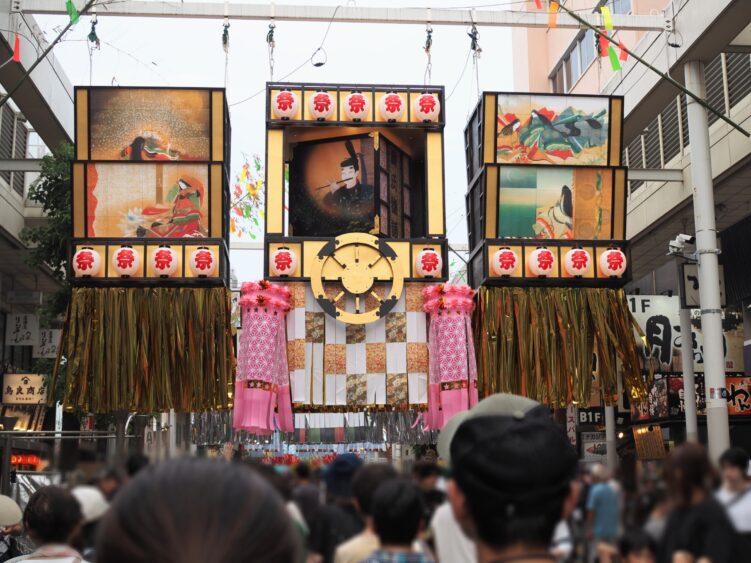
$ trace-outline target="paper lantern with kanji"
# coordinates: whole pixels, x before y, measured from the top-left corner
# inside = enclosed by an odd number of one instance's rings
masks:
[[[160,246],[152,255],[151,264],[153,269],[159,277],[168,277],[173,275],[177,271],[178,265],[178,256],[175,250],[168,246]]]
[[[323,121],[329,118],[333,113],[335,108],[334,99],[332,95],[325,91],[321,90],[310,96],[308,106],[308,113],[318,121]]]
[[[201,277],[207,277],[213,275],[217,267],[217,258],[213,251],[206,247],[200,247],[191,253],[189,261],[189,266],[194,275]]]
[[[346,116],[353,121],[360,121],[364,119],[369,119],[370,113],[370,103],[368,98],[362,93],[358,91],[354,91],[346,96],[344,101],[343,110]]]
[[[406,109],[406,105],[401,95],[395,92],[388,92],[379,99],[379,109],[381,116],[385,118],[390,122],[398,121],[404,114]]]
[[[417,256],[415,265],[415,269],[419,277],[428,278],[441,277],[442,273],[443,261],[441,255],[433,249],[429,248],[424,248]]]
[[[286,247],[281,247],[272,253],[270,261],[270,271],[273,276],[284,277],[292,275],[297,271],[298,259],[294,251]]]
[[[127,277],[131,276],[139,271],[141,264],[141,260],[140,253],[131,246],[123,245],[114,252],[112,256],[112,265],[115,270],[120,276]]]
[[[610,248],[601,253],[599,259],[599,263],[600,269],[606,276],[619,278],[622,277],[626,270],[627,266],[627,261],[626,256],[619,248]]]
[[[424,122],[433,122],[437,121],[440,114],[441,106],[438,96],[432,93],[426,92],[421,94],[414,100],[413,113],[416,118]]]
[[[580,248],[573,248],[566,253],[564,257],[564,268],[567,274],[574,276],[583,276],[590,270],[591,264],[591,255],[587,250]]]
[[[99,253],[91,247],[83,247],[74,254],[72,263],[72,267],[76,277],[89,277],[96,276],[100,271],[102,262]]]
[[[512,275],[518,268],[519,264],[519,259],[517,254],[511,249],[506,247],[500,249],[493,254],[491,262],[491,270],[495,275],[504,277]]]
[[[544,277],[556,274],[556,260],[554,252],[545,247],[539,247],[530,254],[528,267],[531,273],[536,276],[540,277]]]
[[[289,90],[281,90],[273,97],[272,106],[272,110],[275,116],[284,120],[287,120],[295,116],[299,107],[299,101],[297,95],[293,92]]]

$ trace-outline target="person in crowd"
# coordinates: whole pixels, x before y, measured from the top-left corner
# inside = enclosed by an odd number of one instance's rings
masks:
[[[663,563],[673,563],[677,562],[726,563],[744,560],[745,555],[740,553],[740,539],[724,509],[711,493],[715,475],[714,469],[703,446],[689,441],[674,449],[668,456],[664,470],[671,510],[658,551],[658,562]]]
[[[23,562],[86,563],[81,554],[70,545],[80,531],[83,519],[81,508],[78,501],[70,492],[60,486],[46,486],[37,490],[30,498],[23,515],[23,523],[26,533],[37,548],[32,554],[9,559],[9,563]]]
[[[103,472],[95,482],[95,484],[100,490],[107,500],[111,502],[114,497],[126,481],[126,477],[120,469],[110,468]]]
[[[646,531],[638,529],[633,529],[626,532],[621,538],[618,543],[618,551],[621,563],[655,563],[656,559],[657,545],[655,541]]]
[[[372,503],[372,513],[374,526],[380,542],[380,547],[367,558],[363,563],[434,563],[426,553],[413,550],[413,543],[416,539],[423,523],[425,509],[422,491],[413,483],[405,479],[398,478],[389,480],[377,488]]]
[[[292,499],[296,504],[300,510],[308,526],[312,523],[314,515],[319,508],[321,504],[319,487],[314,482],[313,484],[310,466],[305,462],[300,462],[295,468],[296,484],[292,492]]]
[[[6,562],[22,554],[19,547],[16,537],[21,534],[23,528],[22,523],[23,513],[18,504],[11,498],[4,495],[0,495],[0,563]]]
[[[82,516],[82,524],[78,541],[74,543],[84,556],[84,558],[93,563],[96,559],[95,552],[95,546],[97,534],[100,522],[109,509],[109,503],[99,489],[94,486],[81,486],[73,487],[71,492],[78,502],[81,508]]]
[[[365,528],[358,534],[336,548],[334,560],[335,563],[359,563],[365,559],[379,547],[379,540],[375,530],[372,514],[372,503],[376,489],[382,484],[389,480],[397,477],[397,473],[391,465],[384,463],[370,463],[357,470],[352,481],[352,489],[355,505],[365,523]]]
[[[435,510],[429,528],[437,558],[440,563],[477,563],[477,556],[475,545],[464,532],[453,514],[450,503],[446,501]]]
[[[618,529],[620,517],[620,506],[618,493],[609,482],[610,472],[601,464],[595,464],[591,470],[594,485],[590,489],[587,500],[587,535],[590,542],[589,556],[592,562],[597,555],[598,550],[606,550],[601,544],[614,547],[618,536]]]
[[[206,459],[181,459],[143,469],[117,496],[102,523],[97,548],[98,561],[105,563],[290,563],[300,559],[300,542],[282,500],[274,489],[259,476],[241,465]]]
[[[444,492],[438,489],[438,484],[440,476],[440,470],[438,466],[435,462],[423,459],[415,463],[412,470],[413,477],[423,495],[424,503],[426,507],[425,521],[429,523],[435,511],[445,500],[446,496]]]
[[[333,563],[336,547],[361,532],[364,527],[364,523],[355,506],[352,494],[352,478],[363,462],[355,455],[348,453],[339,455],[327,466],[324,477],[327,495],[327,504],[321,507],[315,514],[311,525],[310,546],[312,551],[321,556],[323,563]]]
[[[147,455],[136,453],[131,455],[130,455],[126,461],[125,466],[126,473],[129,479],[132,479],[138,473],[149,465],[151,463]]]
[[[565,501],[572,495],[571,482],[577,473],[577,456],[565,433],[552,419],[548,408],[530,399],[507,394],[495,394],[481,401],[470,410],[457,414],[446,424],[439,437],[438,448],[442,458],[450,463],[452,476],[446,489],[454,514],[464,531],[476,544],[478,563],[497,563],[501,561],[523,561],[527,563],[549,562],[554,558],[549,551],[555,527],[563,516]]]
[[[572,528],[570,522],[578,504],[582,488],[581,482],[575,479],[571,483],[571,493],[566,499],[563,509],[563,516],[556,526],[551,545],[551,551],[557,562],[562,563],[573,560],[575,553],[575,540]]]
[[[751,484],[748,479],[749,461],[749,455],[740,446],[729,449],[722,454],[719,461],[722,474],[722,485],[716,494],[716,498],[725,508],[731,521],[738,532],[742,534],[747,546],[751,547]]]
[[[660,542],[664,531],[667,520],[667,516],[669,511],[667,493],[665,486],[661,483],[656,485],[649,494],[646,502],[648,505],[648,515],[644,523],[643,528],[656,542]]]

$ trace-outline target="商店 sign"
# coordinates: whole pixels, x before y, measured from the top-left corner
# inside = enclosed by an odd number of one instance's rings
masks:
[[[3,404],[10,405],[36,405],[46,403],[47,391],[44,375],[36,374],[5,374],[3,377]]]

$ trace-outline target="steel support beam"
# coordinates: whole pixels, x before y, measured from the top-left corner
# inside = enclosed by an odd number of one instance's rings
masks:
[[[628,173],[628,180],[631,181],[658,182],[683,182],[683,173],[681,169],[647,169],[629,168]]]
[[[40,159],[0,159],[0,171],[4,172],[8,171],[13,172],[40,172],[42,160]]]
[[[156,17],[218,19],[225,17],[235,20],[330,22],[336,9],[334,21],[342,23],[389,24],[414,24],[423,25],[429,22],[434,26],[449,25],[467,26],[473,24],[486,27],[525,27],[548,28],[548,12],[540,11],[523,12],[519,11],[490,10],[407,8],[394,7],[389,8],[347,6],[308,6],[240,3],[236,2],[218,3],[187,1],[178,3],[158,2],[143,0],[125,0],[97,6],[98,16]],[[620,30],[649,31],[663,31],[665,23],[664,17],[657,15],[627,15],[613,14],[613,26]],[[65,3],[58,0],[21,0],[22,12],[28,14],[66,14]],[[560,12],[557,17],[557,27],[578,29],[582,26],[573,18]],[[581,16],[592,25],[603,27],[602,15],[598,13],[588,13]]]

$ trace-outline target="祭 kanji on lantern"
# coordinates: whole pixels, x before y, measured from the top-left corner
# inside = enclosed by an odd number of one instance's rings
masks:
[[[379,103],[379,110],[382,116],[390,122],[398,121],[404,114],[406,108],[402,96],[395,92],[389,92],[380,98]]]
[[[625,254],[620,249],[614,248],[609,248],[600,255],[599,264],[601,270],[606,276],[619,278],[623,276],[627,268],[627,260]]]
[[[165,277],[173,275],[176,271],[178,266],[178,260],[177,253],[171,248],[167,246],[162,246],[157,249],[152,258],[152,267],[160,277]]]
[[[310,114],[319,121],[323,121],[329,118],[334,113],[334,101],[332,96],[326,91],[318,91],[310,98],[308,110]]]
[[[516,253],[509,248],[501,248],[493,254],[492,261],[492,270],[495,275],[502,276],[509,276],[517,270],[518,264],[518,257]]]
[[[552,251],[544,247],[535,249],[530,255],[529,266],[530,271],[535,275],[540,277],[547,276],[555,271],[555,256]]]
[[[564,266],[567,273],[572,276],[582,276],[590,269],[591,259],[589,252],[581,248],[574,248],[567,252],[564,258]]]
[[[344,107],[345,116],[354,121],[360,121],[369,116],[370,108],[370,104],[368,98],[360,92],[353,92],[345,98]]]
[[[415,99],[413,111],[416,117],[424,122],[432,122],[437,121],[440,113],[440,103],[436,95],[431,93],[423,93]]]
[[[133,275],[138,271],[141,264],[140,255],[134,248],[127,246],[122,246],[114,252],[112,258],[113,266],[119,275],[127,277]]]
[[[207,277],[212,275],[216,269],[216,259],[214,254],[208,247],[200,247],[191,253],[189,264],[190,268],[194,275],[201,277]]]
[[[281,90],[276,96],[274,100],[273,109],[275,116],[284,120],[287,120],[296,115],[298,109],[299,103],[298,99],[295,93],[288,90]]]
[[[270,268],[272,275],[282,277],[293,275],[297,270],[298,259],[295,252],[288,248],[284,247],[278,249],[272,254]]]
[[[418,254],[416,262],[416,271],[420,277],[439,277],[442,272],[443,261],[441,256],[434,249],[426,248]]]
[[[88,277],[95,276],[99,273],[101,266],[101,259],[98,252],[92,248],[88,247],[84,247],[76,252],[73,258],[72,266],[75,274],[78,277]]]

